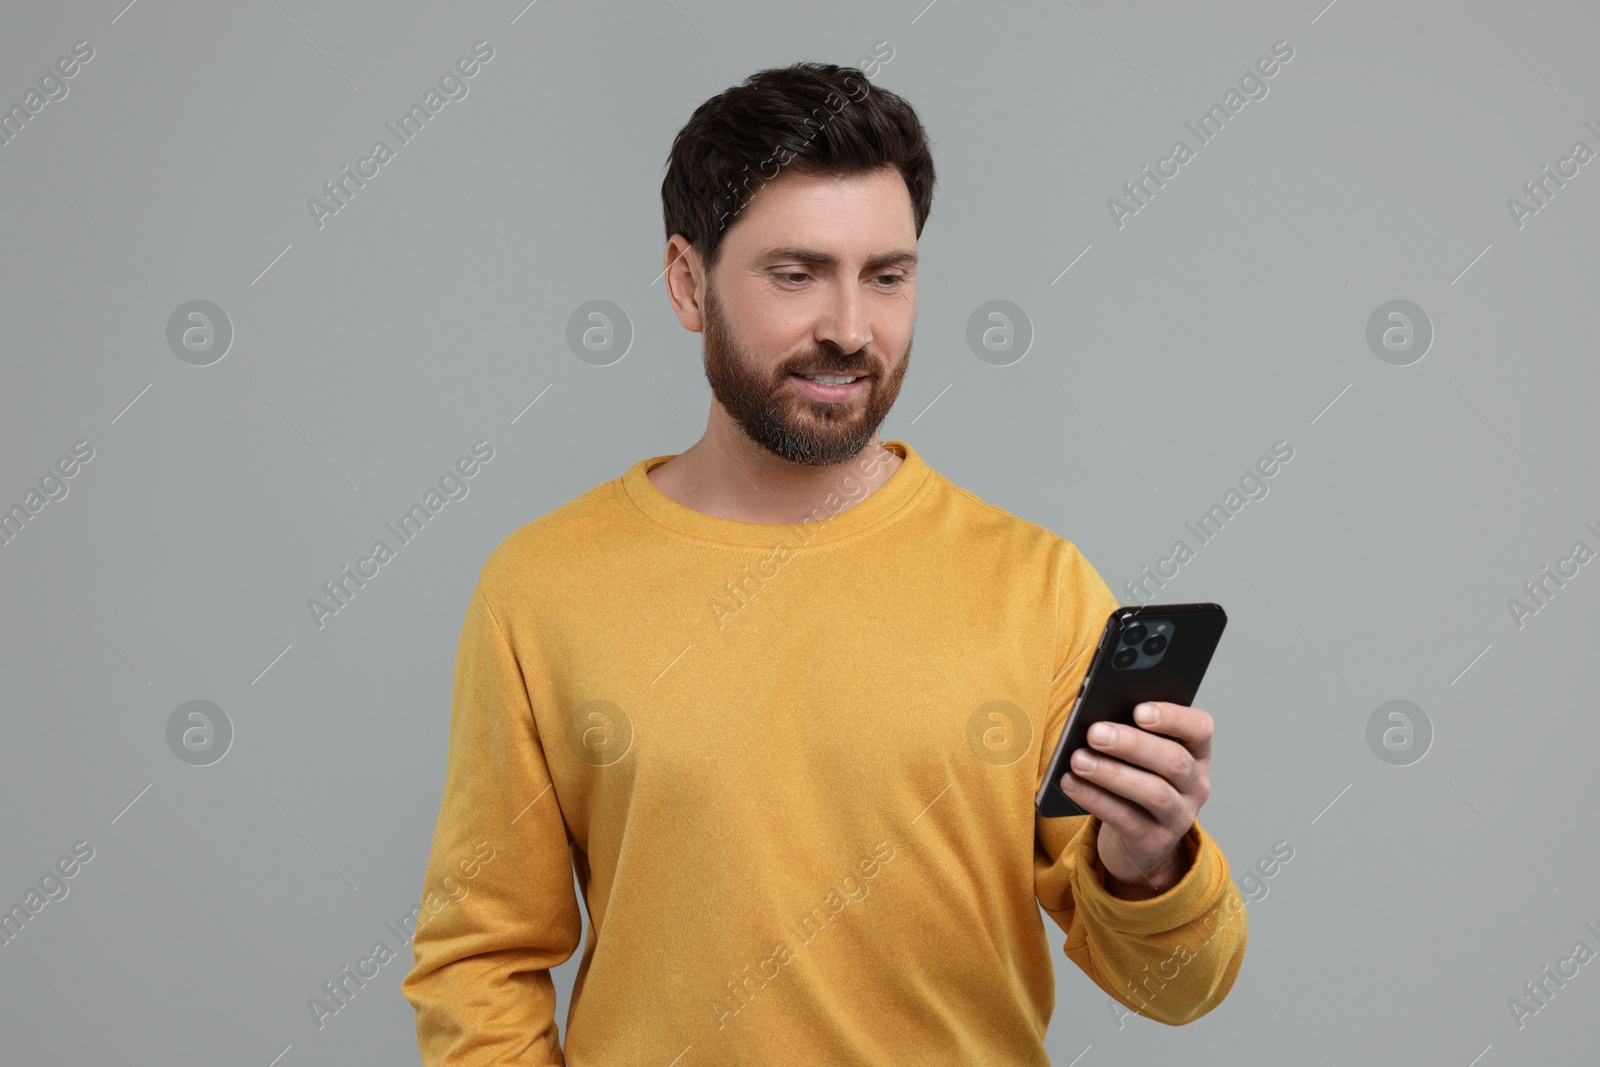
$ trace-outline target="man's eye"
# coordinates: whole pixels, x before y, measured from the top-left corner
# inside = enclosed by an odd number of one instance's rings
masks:
[[[906,280],[905,275],[895,274],[886,274],[875,277],[874,281],[880,283],[878,287],[887,289],[901,286]],[[785,283],[797,284],[810,278],[809,274],[802,272],[777,272],[773,275]]]

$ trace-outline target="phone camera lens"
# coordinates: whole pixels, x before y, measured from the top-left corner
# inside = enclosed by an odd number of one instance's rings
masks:
[[[1147,630],[1143,622],[1134,622],[1125,629],[1123,637],[1124,643],[1131,646],[1137,645],[1146,638]]]
[[[1113,659],[1113,666],[1120,669],[1125,669],[1136,661],[1138,657],[1138,653],[1136,649],[1132,648],[1123,648],[1116,653]]]
[[[1150,655],[1155,655],[1161,652],[1165,647],[1167,643],[1167,637],[1158,634],[1145,641],[1142,647],[1145,654]]]

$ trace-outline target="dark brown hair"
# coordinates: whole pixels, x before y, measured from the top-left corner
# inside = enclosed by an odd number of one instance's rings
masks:
[[[803,62],[759,71],[700,105],[674,139],[661,189],[667,239],[679,233],[693,245],[708,271],[714,267],[723,237],[762,185],[785,171],[852,177],[888,166],[897,167],[906,184],[914,212],[916,238],[920,237],[932,203],[935,175],[928,139],[917,113],[904,98],[886,89],[872,87],[860,69],[816,62]]]

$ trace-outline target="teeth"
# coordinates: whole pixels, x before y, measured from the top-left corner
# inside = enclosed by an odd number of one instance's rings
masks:
[[[800,376],[825,384],[834,385],[846,383],[856,380],[855,376],[846,377],[836,376],[804,375]]]

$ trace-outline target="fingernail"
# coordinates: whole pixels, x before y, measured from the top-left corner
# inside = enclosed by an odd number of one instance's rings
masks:
[[[1084,772],[1092,771],[1097,763],[1097,758],[1086,750],[1080,749],[1074,754],[1072,762],[1075,768]]]
[[[1156,723],[1159,717],[1159,709],[1153,704],[1140,704],[1135,710],[1134,715],[1136,721],[1144,725],[1148,725]]]
[[[1079,780],[1069,774],[1063,777],[1062,785],[1063,789],[1069,792],[1075,792],[1079,786]]]
[[[1116,736],[1116,729],[1113,724],[1102,722],[1093,725],[1089,731],[1089,738],[1092,742],[1108,745],[1114,741]]]

